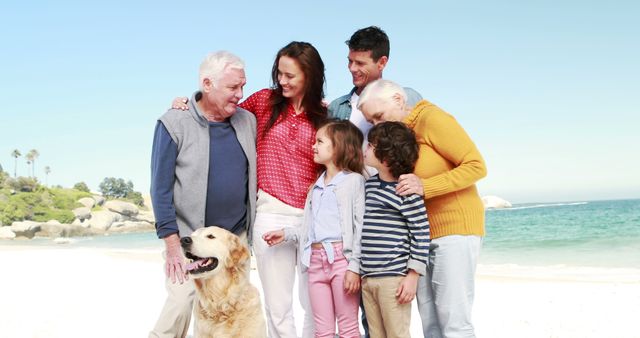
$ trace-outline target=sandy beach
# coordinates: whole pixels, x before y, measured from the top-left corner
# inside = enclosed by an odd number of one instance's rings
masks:
[[[69,248],[62,245],[55,247],[5,246],[0,243],[0,254],[3,272],[0,281],[0,337],[145,337],[155,321],[165,298],[161,255],[160,250],[140,250]],[[541,267],[527,267],[512,265],[480,265],[478,269],[474,318],[478,337],[640,337],[640,332],[635,325],[640,308],[640,269],[613,269],[557,266]],[[412,337],[422,337],[419,317],[414,305],[411,329]],[[253,270],[251,276],[253,284],[260,287],[257,271]]]

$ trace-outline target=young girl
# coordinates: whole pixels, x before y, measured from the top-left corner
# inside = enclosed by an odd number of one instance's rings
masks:
[[[324,166],[325,170],[310,189],[305,203],[303,223],[299,230],[291,227],[265,233],[262,237],[269,247],[286,241],[299,242],[302,269],[308,271],[308,289],[315,326],[315,337],[334,337],[337,319],[339,337],[360,337],[358,318],[360,279],[360,244],[364,210],[364,177],[360,174],[363,170],[363,157],[362,152],[363,136],[359,129],[349,121],[336,121],[332,120],[318,129],[313,147],[313,161]]]

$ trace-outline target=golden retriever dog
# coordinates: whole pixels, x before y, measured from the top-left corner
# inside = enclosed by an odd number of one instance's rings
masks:
[[[195,312],[197,322],[195,335],[199,338],[211,337],[220,338],[253,338],[266,337],[266,328],[260,299],[258,291],[249,281],[249,267],[250,253],[248,248],[237,235],[219,227],[213,226],[199,229],[187,237],[181,238],[181,245],[186,256],[190,261],[187,265],[187,271],[194,280],[197,296]]]

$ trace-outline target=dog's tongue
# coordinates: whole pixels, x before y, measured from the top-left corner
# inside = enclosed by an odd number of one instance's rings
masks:
[[[189,271],[195,270],[201,266],[204,262],[206,260],[198,260],[191,263],[188,263],[186,266],[186,270]]]

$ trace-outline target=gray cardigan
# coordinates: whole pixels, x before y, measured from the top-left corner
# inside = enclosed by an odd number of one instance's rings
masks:
[[[174,109],[169,110],[159,119],[164,125],[172,139],[176,143],[178,151],[175,170],[175,181],[173,191],[179,233],[181,237],[190,235],[196,229],[204,227],[209,159],[208,155],[210,143],[208,120],[198,110],[194,94],[189,102],[189,109],[185,111]],[[248,169],[247,233],[250,244],[252,242],[252,229],[255,218],[257,185],[256,172],[256,120],[253,114],[238,107],[230,119],[230,123],[234,129],[238,140],[248,161]]]
[[[343,181],[338,184],[334,190],[337,198],[340,218],[340,223],[342,235],[343,253],[348,262],[348,270],[360,274],[361,236],[365,206],[364,177],[356,173],[348,173]],[[299,244],[300,252],[304,251],[304,246],[308,240],[308,233],[313,221],[311,209],[312,189],[309,190],[305,204],[302,226],[298,229],[294,228],[285,228],[285,241],[295,241]]]

